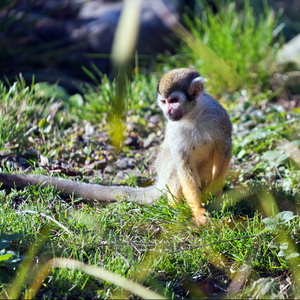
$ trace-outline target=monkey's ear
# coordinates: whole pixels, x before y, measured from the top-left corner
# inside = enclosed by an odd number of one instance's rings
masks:
[[[188,90],[188,93],[196,99],[203,90],[203,83],[207,82],[206,81],[206,79],[205,79],[200,76],[192,80],[190,86]]]

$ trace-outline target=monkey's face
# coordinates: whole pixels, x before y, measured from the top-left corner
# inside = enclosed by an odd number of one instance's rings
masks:
[[[172,92],[168,97],[164,97],[158,93],[157,98],[158,103],[164,114],[167,119],[171,121],[179,121],[183,116],[185,112],[184,107],[184,103],[186,102],[186,98],[184,94],[180,92]]]
[[[165,74],[161,79],[158,84],[157,91],[157,101],[165,116],[168,120],[173,121],[178,121],[185,117],[187,117],[192,111],[196,103],[196,100],[199,96],[203,89],[203,83],[204,81],[197,71],[190,69],[180,68],[182,69],[175,69]]]

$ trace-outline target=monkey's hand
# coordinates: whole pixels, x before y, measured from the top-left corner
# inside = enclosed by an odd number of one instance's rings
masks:
[[[204,225],[207,221],[206,210],[204,208],[200,208],[195,212],[194,213],[194,219],[197,226],[200,226]]]

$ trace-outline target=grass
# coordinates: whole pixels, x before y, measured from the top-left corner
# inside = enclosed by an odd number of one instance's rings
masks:
[[[132,297],[128,282],[121,286],[121,279],[116,279],[116,285],[103,278],[102,268],[132,282],[139,283],[162,296],[173,299],[209,297],[246,298],[298,298],[300,293],[299,254],[299,218],[298,214],[300,177],[298,149],[299,145],[299,110],[288,111],[267,99],[269,93],[257,82],[258,77],[264,85],[272,75],[272,71],[255,68],[256,76],[252,77],[246,72],[240,74],[252,90],[252,96],[239,93],[240,86],[215,91],[233,101],[237,106],[228,106],[233,126],[233,160],[222,198],[211,197],[206,204],[210,217],[205,227],[197,228],[191,218],[191,212],[186,202],[171,208],[164,196],[154,206],[141,206],[129,201],[118,201],[105,206],[87,200],[64,197],[49,187],[45,188],[31,186],[22,191],[0,191],[0,298],[18,297],[31,298],[52,298],[78,297],[85,298],[109,298]],[[116,81],[110,81],[93,66],[84,70],[96,84],[82,86],[82,94],[70,95],[61,87],[46,83],[26,84],[22,76],[10,86],[0,81],[0,171],[42,173],[65,177],[77,176],[75,180],[98,183],[124,183],[134,186],[151,178],[150,164],[156,147],[163,138],[164,121],[159,118],[153,124],[148,120],[159,113],[155,101],[156,84],[160,74],[143,72],[136,68],[126,80],[123,120],[125,137],[131,137],[131,142],[124,141],[118,150],[110,146],[109,123],[114,106],[111,100],[116,98]],[[231,59],[239,41],[243,53],[249,55],[244,61],[267,67],[270,58],[263,52],[260,57],[254,56],[251,47],[245,52],[247,42],[252,38],[276,53],[277,48],[263,34],[269,35],[274,25],[268,18],[260,19],[256,34],[244,35],[244,30],[250,30],[253,23],[250,7],[246,6],[247,22],[240,28],[242,13],[237,13],[232,3],[213,18],[208,10],[208,21],[197,25],[200,33],[205,29],[208,36],[215,30],[218,38],[233,41],[227,48],[229,53],[227,58],[216,52],[232,68],[243,62],[238,55]],[[190,64],[201,67],[210,79],[206,86],[213,88],[224,86],[219,77],[211,74],[190,49],[183,48]],[[117,163],[123,159],[133,159],[135,167],[123,170]],[[228,16],[221,29],[219,24],[226,12]],[[197,35],[196,27],[190,23],[192,34]],[[231,31],[234,19],[238,30]],[[174,64],[170,60],[166,68],[172,68]],[[142,292],[139,297],[151,298]],[[255,99],[266,99],[258,104]],[[244,65],[237,72],[248,68]],[[108,173],[107,166],[113,168]]]
[[[289,158],[287,153],[278,149],[278,144],[285,140],[293,140],[297,145],[298,123],[299,115],[284,111],[279,106],[269,104],[265,109],[249,105],[246,110],[242,105],[231,112],[234,128],[234,164],[229,176],[230,182],[222,198],[212,199],[207,205],[212,217],[204,228],[196,228],[191,220],[191,212],[185,203],[175,208],[168,206],[164,197],[154,206],[140,206],[128,201],[121,201],[104,207],[97,204],[63,197],[51,188],[30,187],[22,191],[0,192],[1,206],[1,241],[10,240],[9,244],[4,244],[3,249],[12,256],[2,259],[1,270],[2,279],[8,272],[10,280],[18,274],[16,268],[27,254],[27,250],[41,239],[45,239],[37,253],[38,261],[32,261],[33,270],[27,279],[27,284],[31,282],[34,274],[39,271],[46,261],[54,257],[71,258],[93,266],[98,266],[150,287],[151,289],[168,298],[187,297],[197,297],[214,294],[232,297],[266,297],[299,296],[299,283],[294,278],[290,260],[298,259],[294,251],[299,239],[299,218],[294,214],[282,217],[282,221],[272,223],[273,217],[267,212],[261,216],[261,203],[270,198],[277,200],[268,206],[276,208],[276,202],[287,205],[283,211],[299,206],[299,168]],[[87,124],[82,115],[75,115],[61,98],[42,96],[40,84],[27,87],[22,81],[15,84],[13,88],[3,88],[1,100],[5,109],[6,124],[14,124],[14,126],[0,132],[1,139],[9,146],[19,142],[16,137],[23,134],[23,139],[18,147],[8,147],[6,163],[15,157],[24,155],[30,142],[35,141],[34,148],[39,154],[31,157],[30,163],[37,172],[41,172],[39,155],[48,153],[49,158],[65,161],[74,159],[73,168],[83,173],[80,180],[89,181],[89,175],[83,168],[85,163],[96,151],[97,141],[92,139],[86,141],[78,139],[83,133],[75,133]],[[124,290],[79,271],[58,268],[51,271],[36,295],[40,298],[72,296],[89,298],[96,297],[115,297],[130,295]],[[9,287],[9,281],[3,279],[1,289],[4,297]],[[141,134],[148,132],[147,124],[137,122],[134,126],[142,129]],[[48,113],[61,102],[60,110],[50,119]],[[78,153],[79,159],[72,155],[85,144],[89,151]],[[22,125],[15,124],[14,118],[24,112]],[[137,99],[140,89],[132,88],[128,94]],[[243,276],[248,280],[237,289],[236,285]],[[136,184],[136,178],[131,176],[126,179],[128,184]],[[129,157],[133,155],[129,146],[122,149]],[[35,124],[40,124],[29,135],[24,135]],[[46,126],[41,120],[52,126],[50,130],[45,130]],[[99,176],[98,183],[102,180],[101,173],[95,173]],[[59,149],[68,148],[61,153],[57,149],[59,143]],[[23,107],[30,108],[26,114]],[[139,110],[142,118],[143,106]],[[6,164],[2,164],[2,168],[7,170]],[[10,165],[10,173],[15,169]],[[143,159],[137,167],[144,164]],[[272,159],[267,159],[268,155],[272,155]],[[51,228],[45,233],[45,227]],[[2,234],[14,234],[9,237]],[[260,289],[267,284],[268,288]],[[73,123],[76,119],[76,129]]]

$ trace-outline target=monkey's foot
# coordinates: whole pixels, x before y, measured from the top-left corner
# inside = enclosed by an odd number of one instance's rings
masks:
[[[199,226],[204,225],[207,221],[206,210],[203,208],[199,208],[201,209],[197,209],[196,213],[194,213],[194,219],[197,226]]]

